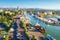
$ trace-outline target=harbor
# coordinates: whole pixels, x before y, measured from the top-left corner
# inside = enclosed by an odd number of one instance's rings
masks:
[[[30,15],[27,13],[25,13],[25,15],[28,19],[29,17],[29,19],[34,26],[37,22],[41,25],[40,26],[46,29],[45,36],[49,35],[48,34],[52,36],[57,40],[59,40],[60,38],[59,39],[60,34],[59,36],[60,31],[59,33],[60,27],[60,26],[55,26],[47,24],[46,24],[42,21],[37,19],[31,15]]]
[[[60,40],[60,0],[0,0],[0,40]]]

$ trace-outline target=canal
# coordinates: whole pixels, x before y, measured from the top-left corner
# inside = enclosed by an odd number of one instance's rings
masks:
[[[45,28],[46,30],[45,34],[48,35],[48,34],[52,36],[57,40],[60,40],[60,26],[57,26],[49,25],[40,20],[37,19],[31,15],[30,15],[27,13],[25,13],[25,16],[30,20],[33,25],[34,25],[38,22],[39,23],[41,27]]]

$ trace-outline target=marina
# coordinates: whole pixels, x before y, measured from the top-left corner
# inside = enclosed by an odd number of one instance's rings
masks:
[[[27,13],[25,13],[25,15],[28,19],[29,17],[29,19],[34,26],[37,22],[41,25],[40,26],[46,29],[46,34],[45,34],[47,37],[47,34],[51,35],[57,40],[59,40],[60,39],[59,36],[60,38],[59,32],[60,34],[59,29],[60,31],[60,26],[55,26],[47,24],[46,24],[42,21],[39,20],[35,18],[31,15],[30,15]],[[33,20],[34,20],[34,21],[33,22]]]
[[[60,40],[60,0],[0,0],[0,40]]]

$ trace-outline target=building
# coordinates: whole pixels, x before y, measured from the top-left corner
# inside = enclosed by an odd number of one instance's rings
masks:
[[[3,12],[3,9],[0,9],[0,12]]]

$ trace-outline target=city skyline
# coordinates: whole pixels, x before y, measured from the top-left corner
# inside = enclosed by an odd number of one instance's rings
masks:
[[[8,0],[10,1],[6,0],[0,0],[0,8],[16,8],[18,6],[21,8],[36,8],[49,9],[60,9],[60,0]]]

